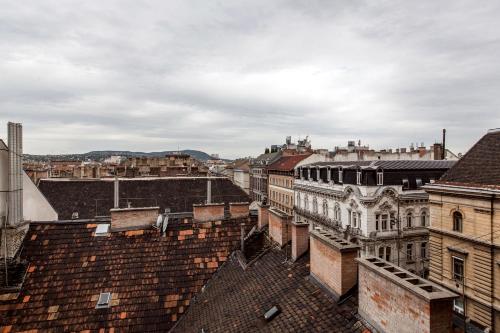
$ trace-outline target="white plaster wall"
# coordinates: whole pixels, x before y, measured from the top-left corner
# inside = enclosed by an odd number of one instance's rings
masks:
[[[51,205],[24,171],[23,173],[23,206],[24,220],[37,221],[53,221],[58,219],[58,215]]]

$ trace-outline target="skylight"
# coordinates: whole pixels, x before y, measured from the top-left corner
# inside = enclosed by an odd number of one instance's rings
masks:
[[[95,234],[96,236],[100,236],[107,235],[109,228],[109,224],[98,224],[96,228]]]
[[[106,292],[104,293],[100,293],[99,298],[97,303],[96,308],[106,308],[110,306],[111,300],[111,294],[110,292]]]

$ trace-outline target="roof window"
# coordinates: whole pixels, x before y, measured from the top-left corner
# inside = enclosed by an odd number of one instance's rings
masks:
[[[421,188],[423,186],[423,182],[421,178],[416,178],[416,184],[417,188]]]
[[[99,298],[97,302],[96,309],[103,308],[107,308],[110,306],[111,300],[111,293],[109,292],[103,292],[105,293],[100,293]]]
[[[409,189],[409,182],[408,178],[404,178],[403,180],[402,178],[402,182],[403,190],[408,189]]]
[[[103,236],[108,234],[109,226],[109,224],[98,224],[96,228],[95,235],[96,236]]]
[[[272,308],[267,311],[264,315],[264,319],[269,322],[270,321],[279,314],[280,314],[281,310],[276,306],[273,306]]]

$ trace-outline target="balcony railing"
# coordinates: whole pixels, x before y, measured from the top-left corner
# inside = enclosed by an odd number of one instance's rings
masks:
[[[310,219],[323,225],[337,230],[341,229],[341,225],[340,222],[323,215],[317,213],[313,213],[304,209],[294,206],[294,211],[298,214],[306,218]]]

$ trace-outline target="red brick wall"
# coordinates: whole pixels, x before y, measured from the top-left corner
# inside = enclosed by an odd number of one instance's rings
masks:
[[[432,304],[423,298],[419,297],[409,290],[365,267],[361,264],[359,267],[359,288],[358,292],[359,304],[359,313],[372,324],[385,332],[410,333],[416,332],[429,333],[447,333],[451,332],[451,328],[452,300],[439,300]]]
[[[269,211],[269,234],[271,238],[281,246],[285,245],[288,240],[290,240],[291,234],[291,228],[288,217],[277,215],[273,211]]]
[[[291,228],[292,250],[292,259],[294,261],[308,250],[309,244],[309,232],[307,224],[300,224],[292,223]]]
[[[269,224],[269,214],[268,212],[269,206],[258,205],[258,228],[261,229]]]
[[[353,287],[357,281],[357,264],[355,260],[357,256],[357,250],[343,252],[324,242],[314,237],[310,237],[310,265],[311,273],[325,285],[329,288],[339,297],[343,295]]]
[[[249,203],[245,202],[247,203],[229,203],[230,214],[232,218],[247,217],[249,216]]]
[[[123,229],[143,227],[143,226],[152,225],[156,222],[159,212],[159,207],[150,207],[146,208],[131,208],[115,209],[111,209],[111,229]]]
[[[201,221],[207,221],[220,220],[224,218],[224,203],[219,204],[197,205],[193,205],[193,216],[194,220]]]

